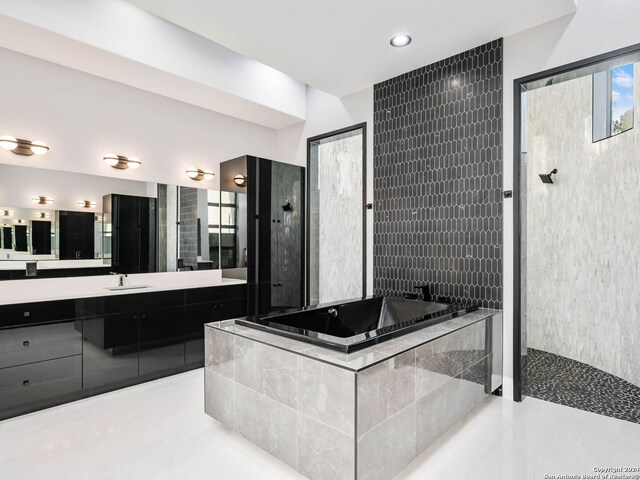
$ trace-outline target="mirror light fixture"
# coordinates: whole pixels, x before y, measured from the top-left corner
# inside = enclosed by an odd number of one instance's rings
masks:
[[[245,176],[241,174],[239,174],[235,176],[234,179],[235,184],[241,187],[242,187],[246,186],[247,182],[247,180]]]
[[[93,201],[85,200],[77,203],[79,207],[88,208],[95,208],[97,205],[97,203]]]
[[[37,140],[32,142],[32,141],[16,138],[10,135],[2,135],[0,138],[0,147],[19,155],[30,156],[35,154],[38,155],[44,155],[49,151],[49,147],[44,142]]]
[[[36,203],[41,205],[52,204],[54,203],[54,200],[45,196],[37,196],[32,198],[32,201]]]
[[[206,180],[210,180],[214,178],[214,173],[210,170],[204,170],[194,167],[189,167],[186,171],[187,176],[193,180],[197,181]]]
[[[2,212],[2,216],[6,217],[15,215],[14,214],[14,212],[7,209],[3,209]]]
[[[397,35],[391,38],[390,40],[390,44],[394,47],[401,48],[399,47],[404,47],[410,44],[412,40],[411,36],[404,34],[400,34],[402,35]]]
[[[36,212],[35,215],[36,218],[42,219],[46,219],[50,218],[50,213],[46,212]]]
[[[136,169],[140,167],[141,163],[138,159],[134,157],[130,157],[130,158],[112,153],[107,153],[102,159],[110,166],[114,168],[123,170],[128,169]]]

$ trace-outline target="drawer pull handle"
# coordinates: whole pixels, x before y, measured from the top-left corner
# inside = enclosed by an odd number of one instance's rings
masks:
[[[24,347],[28,347],[30,346],[30,342],[27,340],[28,341],[23,341],[23,345]]]
[[[29,380],[24,380],[22,384],[26,387],[27,386],[29,386],[30,382]]]
[[[23,311],[23,317],[30,317],[30,313],[29,311],[25,311],[24,313]]]

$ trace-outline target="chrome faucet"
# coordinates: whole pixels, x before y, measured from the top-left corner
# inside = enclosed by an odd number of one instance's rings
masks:
[[[124,285],[124,278],[129,276],[126,274],[125,274],[114,272],[110,272],[111,275],[118,275],[118,285],[119,287],[123,287]]]

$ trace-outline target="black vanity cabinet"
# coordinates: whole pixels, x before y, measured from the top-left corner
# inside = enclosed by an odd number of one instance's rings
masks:
[[[156,271],[156,224],[157,220],[156,199],[152,198],[115,194],[103,196],[103,208],[105,216],[111,220],[111,265],[113,270],[119,273],[147,273]]]
[[[79,313],[78,302],[73,300],[0,306],[0,419],[6,418],[74,399],[82,388],[82,339],[77,327],[82,324],[78,320]]]
[[[186,321],[185,344],[185,360],[187,365],[204,366],[204,324],[212,322],[247,316],[247,285],[232,285],[232,286],[216,287],[186,290]]]
[[[59,260],[86,259],[95,259],[95,214],[90,212],[61,211],[58,213],[59,239]]]
[[[122,296],[89,298],[84,300],[84,316],[82,321],[83,341],[83,388],[89,392],[107,390],[106,386],[112,386],[127,385],[138,377],[139,369],[139,334],[140,316],[139,307],[145,308],[146,295],[120,295]]]
[[[185,290],[176,290],[152,294],[152,306],[140,312],[139,369],[139,375],[146,375],[162,371],[183,367],[185,363],[185,309],[184,304]]]
[[[246,284],[201,288],[173,290],[149,293],[130,293],[82,299],[0,306],[0,420],[70,401],[204,366],[204,323],[245,316],[247,303]]]

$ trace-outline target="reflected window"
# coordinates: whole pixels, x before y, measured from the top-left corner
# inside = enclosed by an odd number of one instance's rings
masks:
[[[237,198],[235,193],[222,191],[219,196],[209,196],[208,202],[209,212],[208,227],[210,242],[209,241],[210,249],[220,253],[220,264],[213,267],[216,268],[234,268],[238,266],[237,231],[237,223],[238,211]],[[215,258],[212,254],[210,258]]]
[[[634,124],[634,64],[631,63],[593,74],[593,141],[596,142],[625,132],[633,128]]]

